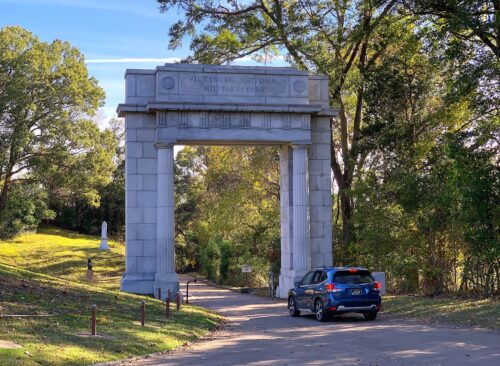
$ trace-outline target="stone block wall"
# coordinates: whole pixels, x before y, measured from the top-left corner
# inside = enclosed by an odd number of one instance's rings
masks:
[[[126,117],[126,152],[125,169],[126,179],[125,183],[126,225],[126,271],[122,283],[122,290],[129,292],[149,294],[153,292],[153,284],[156,262],[156,231],[157,209],[157,150],[155,146],[155,127],[156,123],[155,114],[137,113],[128,113]]]
[[[333,262],[332,253],[332,213],[331,174],[330,158],[331,150],[330,124],[329,117],[313,116],[311,119],[311,129],[312,143],[309,149],[308,155],[309,159],[309,189],[310,211],[310,235],[311,257],[311,267],[327,266],[331,266]]]

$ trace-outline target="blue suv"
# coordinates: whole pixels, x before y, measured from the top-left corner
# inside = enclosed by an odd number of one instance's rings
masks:
[[[295,287],[289,290],[288,299],[288,308],[291,316],[295,317],[299,316],[301,310],[309,310],[315,313],[317,321],[325,321],[331,315],[349,312],[355,312],[362,313],[366,320],[375,320],[381,307],[380,283],[376,281],[367,269],[359,267],[325,267],[313,269],[306,273],[300,282],[295,283]]]

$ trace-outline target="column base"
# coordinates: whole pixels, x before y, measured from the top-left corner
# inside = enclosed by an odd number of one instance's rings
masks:
[[[154,274],[130,273],[125,273],[123,276],[120,287],[122,291],[130,293],[151,295],[153,294],[154,284]]]
[[[294,287],[295,282],[299,282],[308,270],[283,270],[282,268],[279,278],[279,282],[278,287],[276,291],[276,297],[281,298],[287,298],[289,290]]]
[[[176,294],[180,290],[178,274],[174,273],[171,274],[156,274],[154,284],[154,297],[158,299],[158,289],[162,290],[161,291],[161,295],[160,299],[165,300],[169,289],[170,291],[170,296],[171,300],[175,300]]]

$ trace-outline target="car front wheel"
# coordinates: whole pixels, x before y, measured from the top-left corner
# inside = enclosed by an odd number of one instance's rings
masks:
[[[294,297],[290,296],[288,300],[288,307],[290,315],[290,316],[294,317],[298,317],[300,315],[300,311],[298,310],[296,302],[294,298]]]
[[[324,306],[323,302],[319,299],[315,301],[315,315],[317,320],[321,322],[323,322],[327,320],[327,314],[324,308]]]

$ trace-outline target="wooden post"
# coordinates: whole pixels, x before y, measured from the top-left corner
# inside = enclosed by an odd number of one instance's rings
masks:
[[[143,301],[145,300],[141,301],[141,326],[144,326],[145,324],[145,301]]]
[[[162,300],[161,299],[161,288],[158,288],[158,299]]]
[[[168,289],[166,298],[166,302],[165,313],[167,318],[169,318],[170,314],[170,289]]]
[[[91,332],[92,336],[95,336],[96,334],[96,319],[97,307],[94,303],[91,308]]]
[[[181,301],[180,294],[178,291],[176,294],[176,310],[179,311],[181,306]]]

